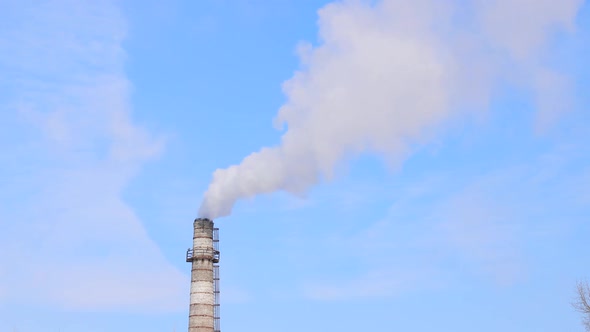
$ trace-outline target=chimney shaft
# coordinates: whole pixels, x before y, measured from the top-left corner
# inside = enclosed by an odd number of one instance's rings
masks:
[[[199,218],[194,221],[194,225],[193,248],[188,250],[187,255],[187,261],[192,263],[190,295],[189,326],[188,332],[215,332],[219,330],[219,324],[217,315],[218,311],[217,295],[218,291],[216,284],[218,280],[216,263],[219,261],[219,253],[217,245],[216,230],[211,220]]]

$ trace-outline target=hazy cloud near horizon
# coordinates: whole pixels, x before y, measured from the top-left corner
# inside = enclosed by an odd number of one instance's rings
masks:
[[[454,288],[457,282],[485,282],[498,288],[521,287],[544,278],[538,274],[539,266],[559,267],[557,274],[564,275],[576,269],[584,269],[570,252],[564,252],[563,240],[579,241],[577,233],[584,229],[588,212],[588,148],[576,140],[539,154],[525,163],[482,173],[475,176],[455,172],[448,174],[430,170],[431,176],[412,182],[409,187],[396,188],[395,199],[386,216],[359,231],[352,234],[329,232],[327,237],[313,240],[314,245],[295,239],[295,248],[313,248],[313,252],[302,252],[300,256],[305,257],[315,254],[319,261],[341,262],[357,276],[332,274],[330,270],[318,268],[314,276],[302,282],[300,286],[305,298],[324,301],[336,301],[369,298],[388,298],[418,291]]]

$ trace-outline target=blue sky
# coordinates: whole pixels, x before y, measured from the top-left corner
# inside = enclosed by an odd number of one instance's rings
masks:
[[[448,331],[583,331],[578,314],[571,307],[576,281],[590,277],[587,237],[590,232],[590,94],[590,4],[581,0],[554,0],[434,1],[207,0],[197,1],[0,1],[0,331],[170,331],[187,329],[189,266],[183,258],[191,242],[193,221],[209,189],[214,171],[236,165],[238,175],[255,175],[253,184],[239,176],[220,192],[241,196],[277,190],[237,201],[230,216],[216,218],[221,240],[221,324],[223,331],[356,331],[361,330]],[[242,159],[268,146],[286,159],[256,159],[250,164]],[[277,129],[273,124],[278,112],[287,125]],[[284,177],[264,187],[281,170]]]

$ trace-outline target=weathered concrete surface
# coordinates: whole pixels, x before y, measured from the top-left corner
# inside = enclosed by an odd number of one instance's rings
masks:
[[[193,250],[193,256],[191,278],[190,300],[189,321],[189,332],[214,332],[214,300],[213,269],[213,254],[214,250],[213,243],[213,221],[206,219],[196,219],[194,223]]]

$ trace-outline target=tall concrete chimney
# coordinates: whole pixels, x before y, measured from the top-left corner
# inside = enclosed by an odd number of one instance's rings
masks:
[[[213,221],[205,218],[199,218],[194,221],[194,225],[193,248],[187,251],[186,261],[192,263],[190,295],[189,325],[188,332],[216,332],[220,330],[219,325],[219,275],[217,262],[219,262],[218,229],[214,227]]]

